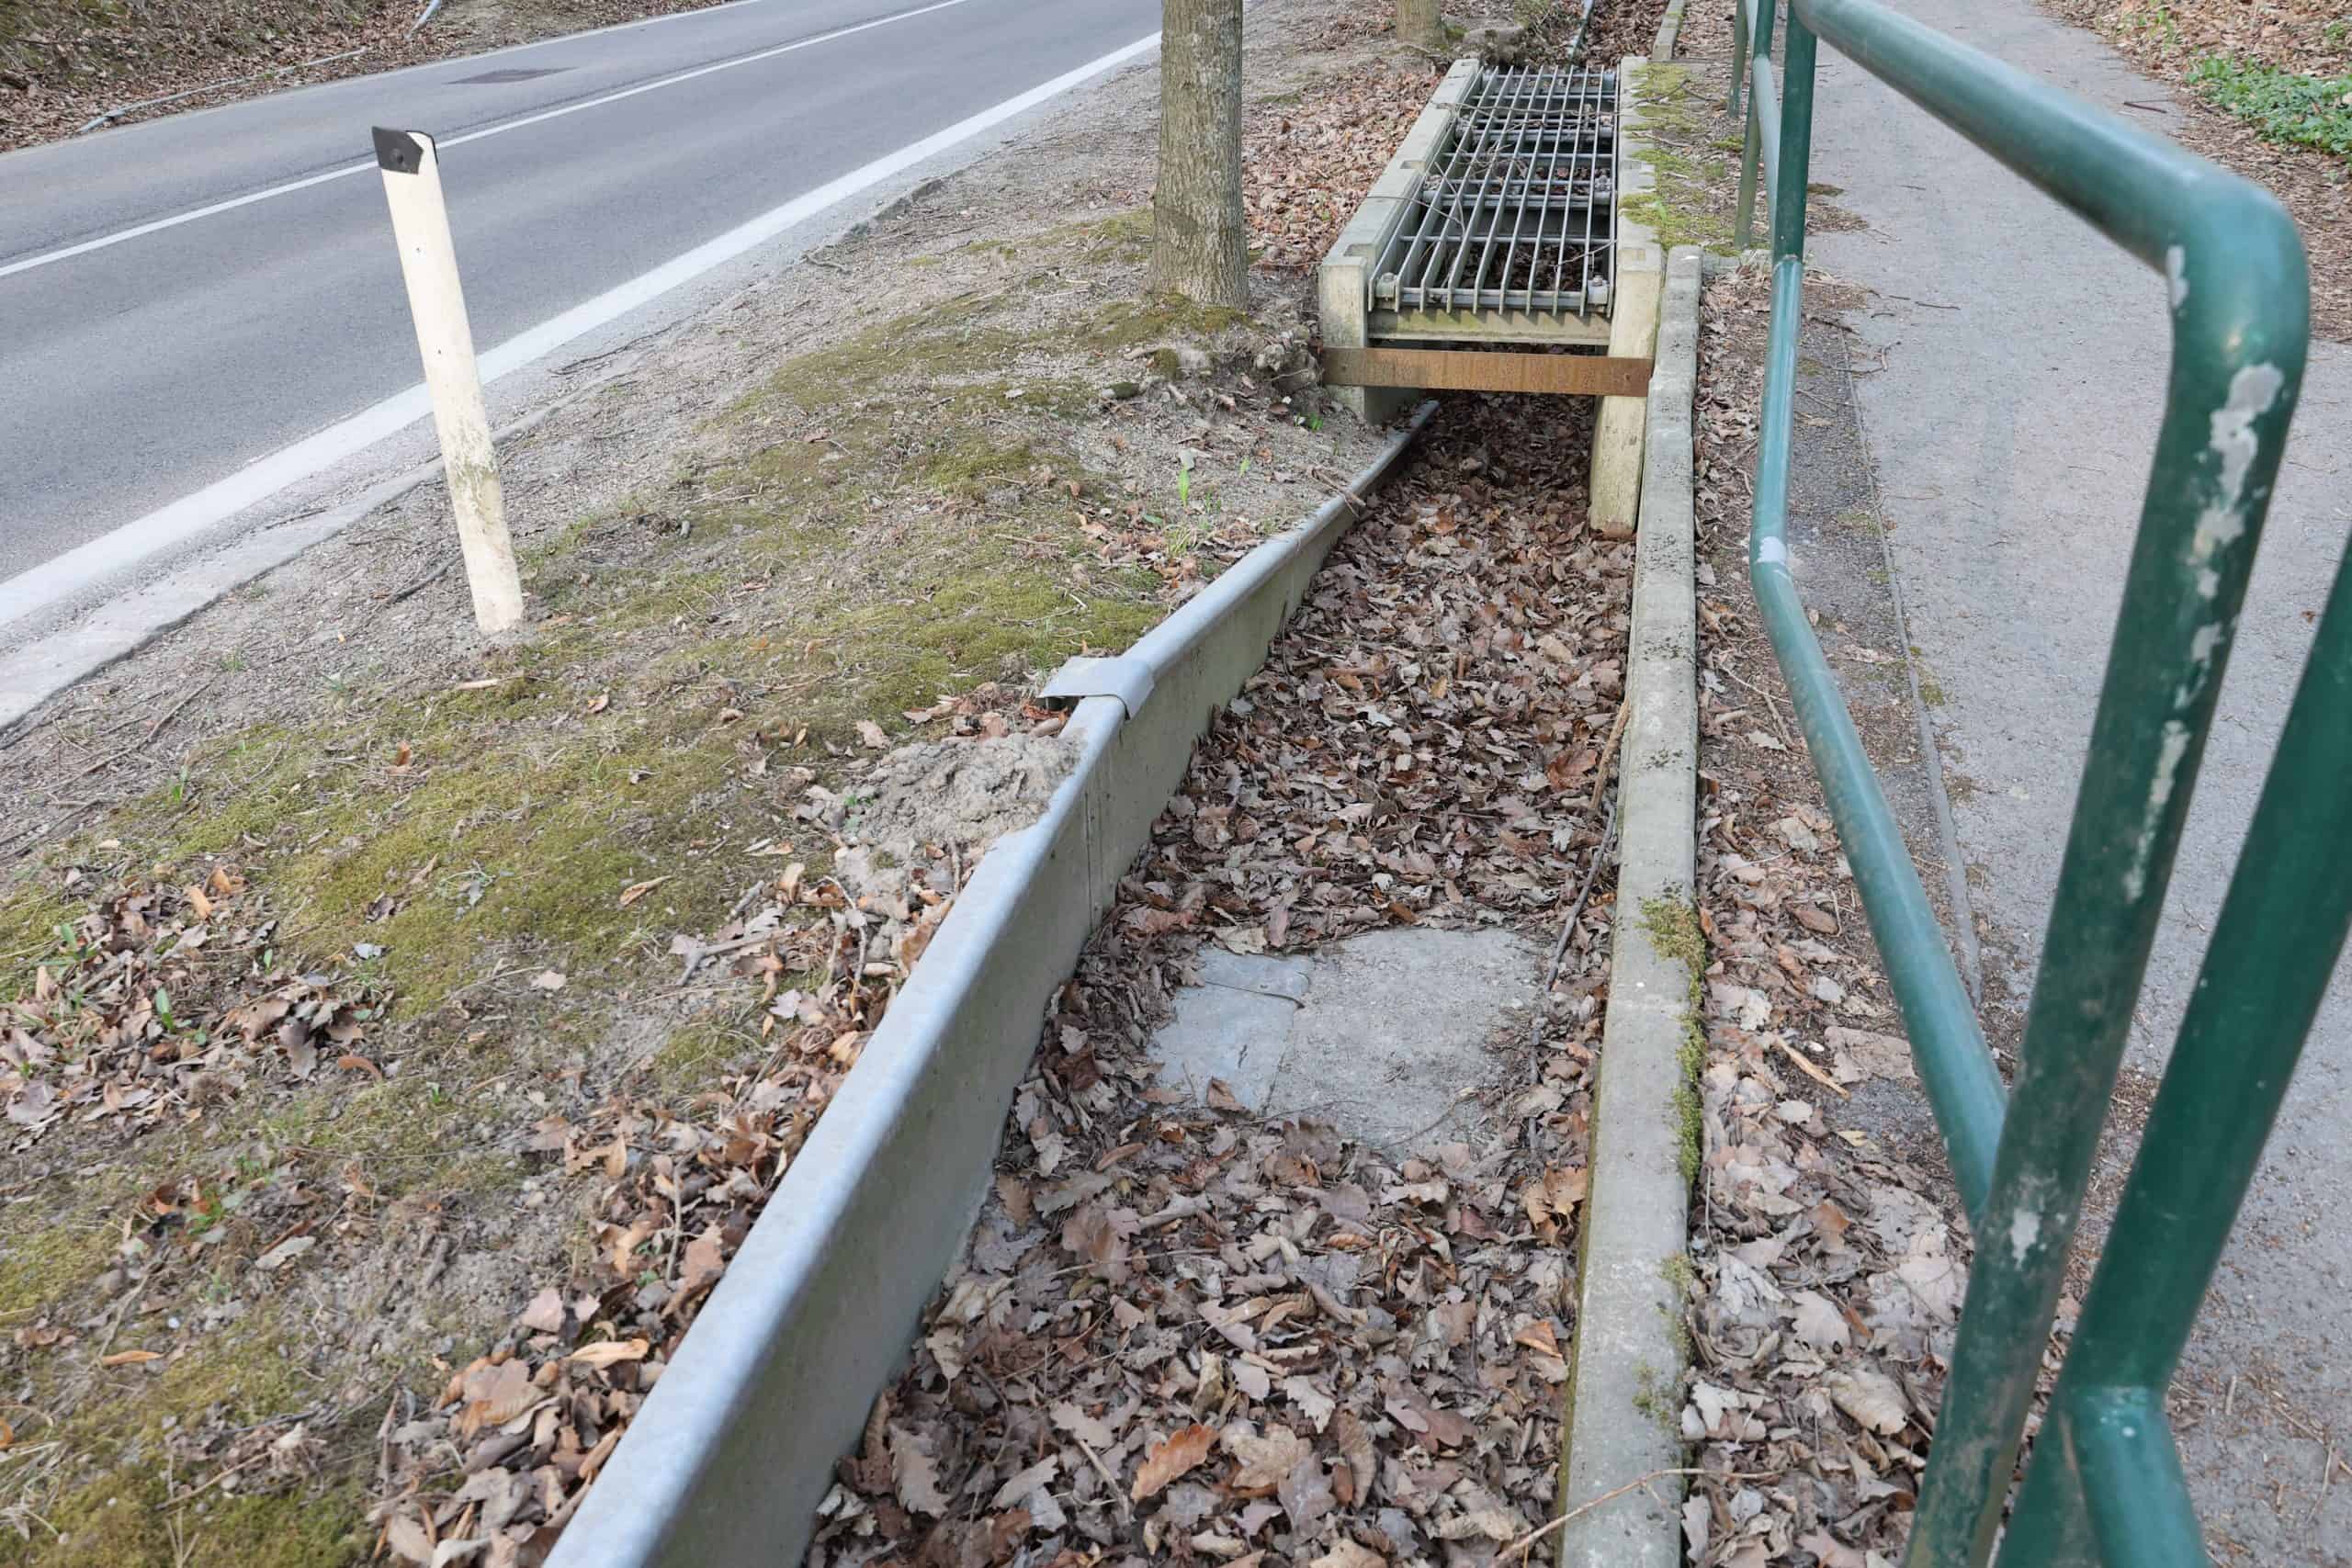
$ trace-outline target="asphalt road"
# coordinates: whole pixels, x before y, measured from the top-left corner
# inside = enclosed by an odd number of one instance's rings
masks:
[[[1943,699],[1929,714],[1953,790],[1959,848],[1985,936],[1987,976],[2005,981],[2012,1012],[2030,990],[2149,468],[2170,354],[2165,282],[1826,46],[1815,104],[1813,173],[1869,226],[1808,243],[1816,266],[1879,292],[1851,321],[1868,363],[1857,389],[1914,642]],[[2340,965],[2185,1360],[2175,1419],[2208,1538],[2224,1562],[2352,1562],[2352,1487],[2323,1482],[2352,1422],[2352,976]],[[2127,1056],[2139,1073],[2162,1071],[2310,641],[2352,525],[2352,346],[2315,342]],[[1907,14],[2161,132],[2172,96],[2088,34],[2052,20],[2030,0],[1905,0]]]
[[[744,0],[708,10],[295,91],[0,156],[0,581],[110,535],[420,380],[419,363],[368,132],[377,124],[427,130],[441,140],[444,179],[477,345],[488,349],[800,196],[1153,33],[1159,0]]]

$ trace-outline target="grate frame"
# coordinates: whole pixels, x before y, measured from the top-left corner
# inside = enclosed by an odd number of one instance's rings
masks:
[[[1409,208],[1385,243],[1372,274],[1374,309],[1403,315],[1587,316],[1609,314],[1615,273],[1619,189],[1618,74],[1615,70],[1495,65],[1482,70],[1424,175]]]

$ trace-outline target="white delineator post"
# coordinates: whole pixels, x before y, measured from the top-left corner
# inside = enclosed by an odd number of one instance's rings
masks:
[[[502,486],[432,139],[428,134],[377,128],[373,133],[442,454],[477,620],[485,633],[506,632],[523,620],[523,597],[516,561],[503,513]]]

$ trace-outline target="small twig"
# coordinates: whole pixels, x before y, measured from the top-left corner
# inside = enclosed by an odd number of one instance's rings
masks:
[[[1798,750],[1794,737],[1781,718],[1775,700],[1770,694],[1742,678],[1724,662],[1718,660],[1714,667],[1735,682],[1764,700],[1768,711],[1784,744],[1793,755]]]
[[[1614,1499],[1658,1479],[1673,1476],[1712,1476],[1724,1482],[1774,1478],[1771,1472],[1717,1472],[1693,1468],[1670,1468],[1652,1471],[1577,1506],[1504,1547],[1498,1560],[1507,1560],[1516,1553],[1523,1560],[1536,1542],[1581,1516]]]
[[[1850,1098],[1850,1093],[1831,1077],[1811,1062],[1782,1036],[1778,1042],[1781,1049],[1808,1075],[1843,1099]]]
[[[1589,862],[1582,882],[1561,929],[1537,1000],[1536,1014],[1531,1028],[1530,1049],[1540,1053],[1543,1028],[1549,1012],[1551,991],[1564,962],[1565,952],[1613,838],[1617,797],[1607,794],[1609,772],[1630,713],[1630,696],[1622,701],[1595,771],[1595,800],[1607,799],[1607,816],[1600,840]],[[1589,820],[1589,807],[1583,820]]]
[[[1548,998],[1564,962],[1566,949],[1600,870],[1606,861],[1614,840],[1618,796],[1613,793],[1608,796],[1601,838],[1587,865],[1586,874],[1564,920],[1540,994],[1540,1009],[1548,1006]],[[1538,1043],[1543,1018],[1541,1010],[1536,1023]]]
[[[389,595],[384,602],[385,606],[400,604],[447,576],[456,564],[456,558],[447,558],[434,571]]]
[[[209,681],[192,690],[170,709],[153,722],[137,741],[90,764],[74,775],[71,782],[77,781],[126,758],[145,747],[183,710],[198,696],[209,689],[212,682]]]
[[[1124,1519],[1132,1520],[1133,1513],[1130,1502],[1113,1473],[1096,1451],[1082,1436],[1071,1432],[1070,1436],[1108,1486]]]
[[[148,1275],[141,1277],[135,1287],[115,1310],[106,1333],[90,1359],[93,1365],[99,1361],[109,1352],[122,1325],[130,1312],[148,1287],[153,1276],[152,1271]]]

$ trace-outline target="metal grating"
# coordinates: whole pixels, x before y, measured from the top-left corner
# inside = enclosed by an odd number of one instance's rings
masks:
[[[1374,269],[1374,303],[1396,310],[1511,310],[1546,313],[1607,311],[1614,266],[1618,96],[1616,72],[1513,66],[1483,70],[1425,175],[1419,194]]]

